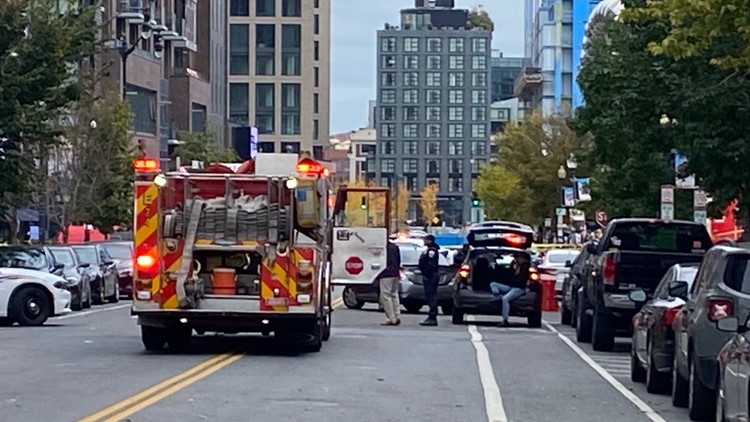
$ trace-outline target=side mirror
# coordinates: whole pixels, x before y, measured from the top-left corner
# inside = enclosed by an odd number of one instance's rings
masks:
[[[63,265],[65,264],[57,263],[59,264],[55,264],[53,267],[54,270],[57,271],[63,270],[65,266]]]
[[[572,261],[569,260],[565,262],[565,268],[572,268]]]
[[[595,254],[596,252],[596,245],[592,243],[590,243],[586,245],[586,249],[587,253],[591,254]]]
[[[104,261],[103,260],[103,264],[107,266],[110,266],[114,264],[114,261],[108,260]]]
[[[684,281],[673,281],[669,283],[668,290],[670,296],[686,300],[688,296],[688,283]]]
[[[719,331],[726,332],[735,333],[739,331],[739,322],[738,318],[734,317],[726,317],[716,321],[716,326]]]
[[[645,292],[645,291],[638,289],[640,290],[633,290],[629,292],[628,297],[632,302],[637,303],[643,303],[647,301],[647,296]]]

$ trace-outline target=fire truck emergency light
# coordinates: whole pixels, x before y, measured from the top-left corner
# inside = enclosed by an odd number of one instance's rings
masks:
[[[140,173],[149,172],[157,172],[159,169],[159,164],[158,160],[141,158],[135,160],[133,165],[136,172]]]
[[[304,158],[298,162],[297,167],[297,173],[299,174],[315,176],[321,175],[326,177],[330,175],[330,171],[326,168],[315,161],[309,158]]]

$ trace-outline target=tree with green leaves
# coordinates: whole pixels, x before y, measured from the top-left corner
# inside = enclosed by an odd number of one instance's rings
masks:
[[[175,148],[172,157],[174,159],[179,158],[183,165],[188,165],[193,161],[199,161],[206,164],[222,162],[229,163],[238,161],[239,157],[234,150],[225,148],[218,144],[214,135],[208,132],[179,132],[178,137],[182,143]]]
[[[544,218],[552,216],[556,207],[561,204],[561,189],[563,185],[572,185],[568,180],[558,180],[558,170],[572,155],[579,156],[587,151],[589,143],[587,136],[578,136],[561,116],[542,117],[539,113],[533,113],[522,122],[510,124],[503,133],[494,136],[499,148],[499,153],[494,162],[484,166],[478,180],[477,193],[484,203],[489,218],[505,218],[531,224],[540,224]],[[580,164],[577,172],[577,176],[587,176],[591,172]]]
[[[482,28],[490,32],[494,32],[494,23],[490,17],[487,11],[481,8],[481,6],[475,6],[469,11],[468,18],[467,26],[470,28]]]
[[[0,138],[4,139],[5,160],[0,160],[0,214],[13,221],[13,210],[25,206],[34,199],[34,189],[39,172],[36,163],[42,152],[51,147],[58,139],[59,127],[55,124],[81,92],[81,87],[73,76],[76,66],[96,52],[99,46],[98,31],[94,18],[98,6],[80,8],[77,1],[71,1],[65,9],[59,9],[61,2],[53,0],[19,0],[5,3],[0,8],[0,114]]]

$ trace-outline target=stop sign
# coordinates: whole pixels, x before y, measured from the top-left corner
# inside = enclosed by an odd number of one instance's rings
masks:
[[[353,256],[347,259],[345,263],[345,268],[347,272],[354,275],[358,275],[362,272],[364,268],[364,263],[359,257]]]

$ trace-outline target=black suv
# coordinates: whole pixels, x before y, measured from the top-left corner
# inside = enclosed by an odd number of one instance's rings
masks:
[[[533,241],[533,232],[523,227],[493,226],[491,227],[473,227],[467,237],[470,250],[452,282],[454,306],[451,319],[454,324],[462,324],[466,314],[500,316],[502,308],[502,299],[500,295],[493,294],[489,286],[493,282],[503,283],[511,262],[517,259],[523,259],[531,263],[531,255],[528,249]],[[530,327],[541,327],[542,321],[542,288],[536,268],[531,267],[525,276],[528,280],[525,293],[511,302],[510,316],[526,317]]]

